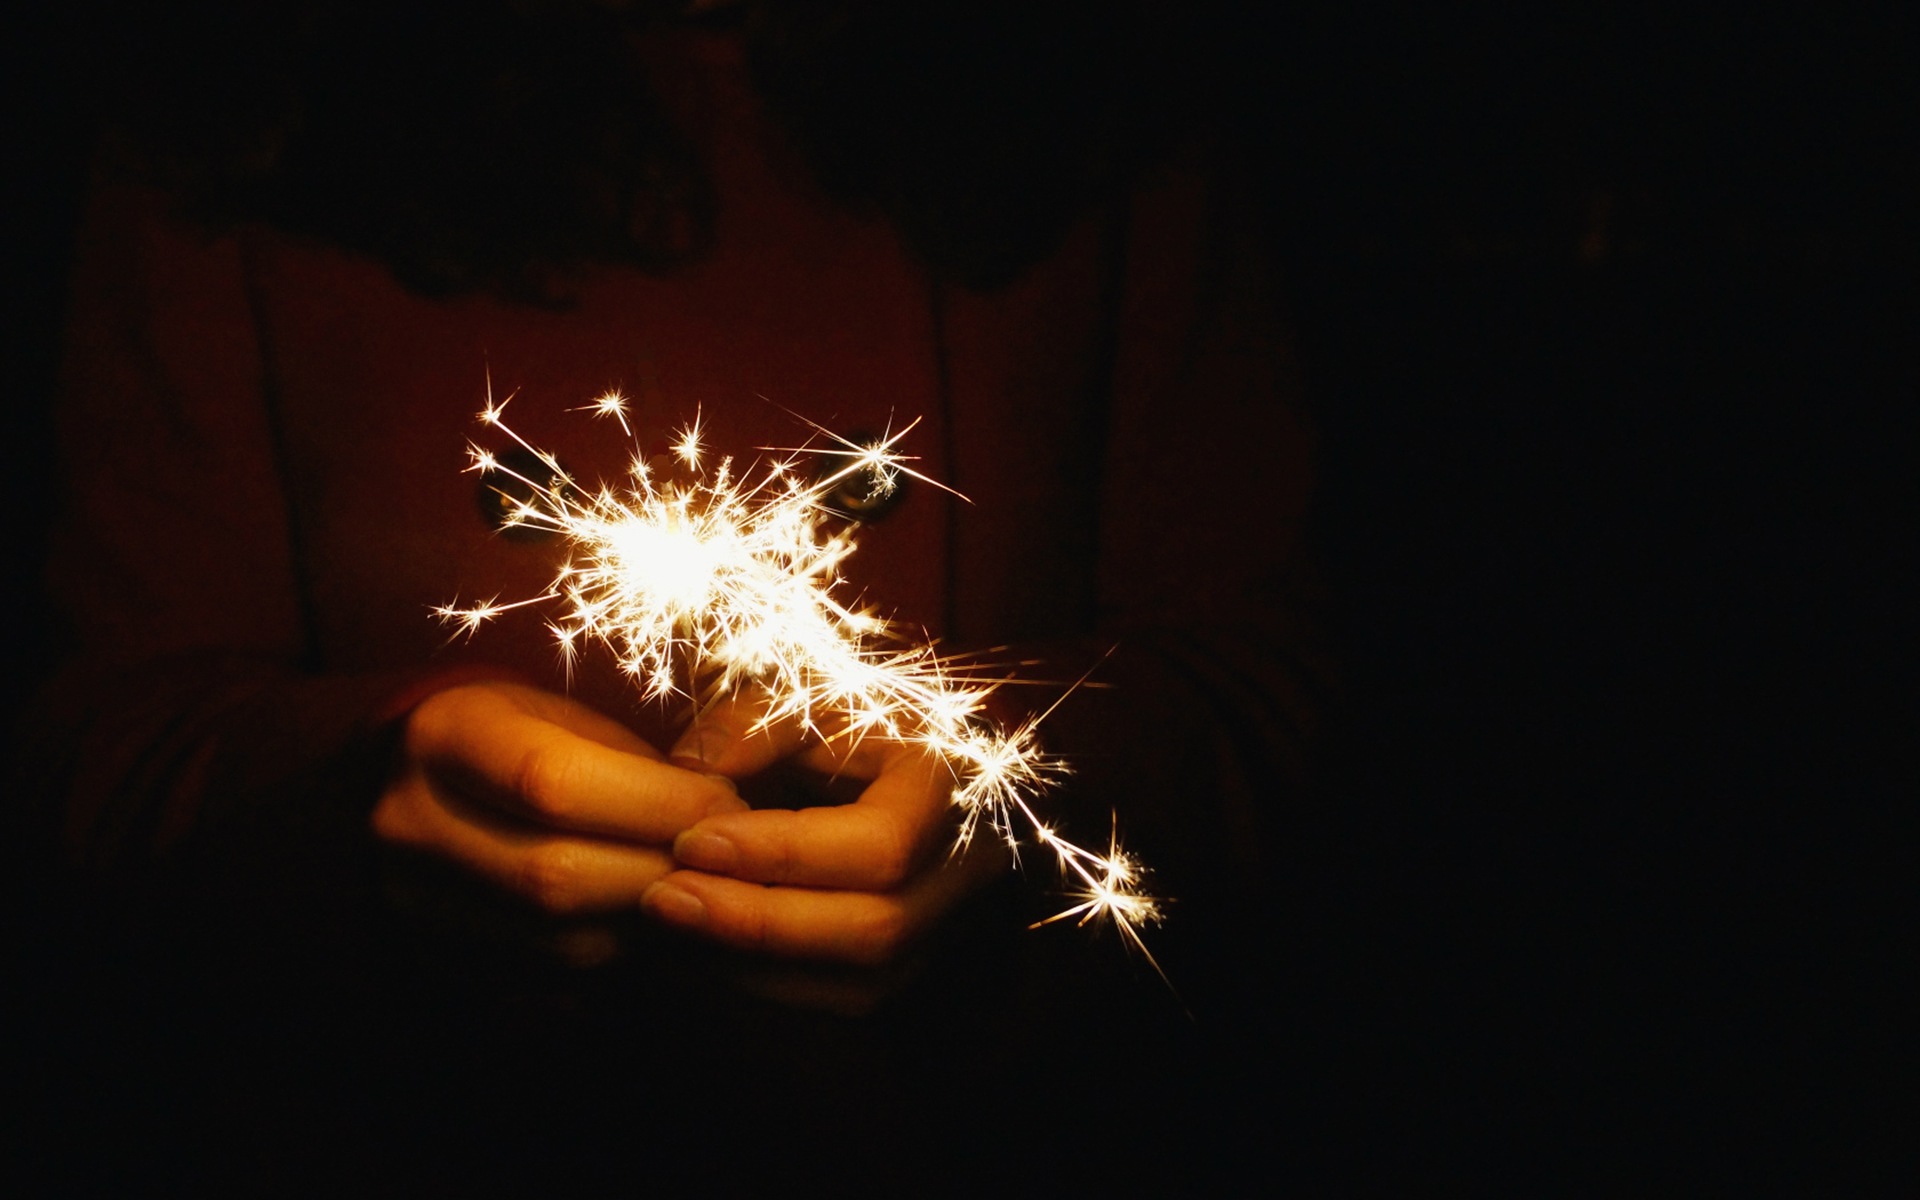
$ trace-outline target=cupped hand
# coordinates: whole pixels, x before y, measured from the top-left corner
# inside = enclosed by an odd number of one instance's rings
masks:
[[[667,763],[658,750],[614,720],[561,696],[518,684],[489,682],[452,687],[434,694],[414,708],[405,723],[400,762],[372,813],[372,828],[381,842],[451,862],[554,917],[578,917],[631,909],[649,887],[676,868],[669,846],[675,837],[707,818],[746,809],[727,779]]]
[[[680,739],[671,756],[691,773],[712,772],[743,780],[786,758],[823,774],[869,781],[853,803],[827,807],[715,812],[677,835],[672,852],[680,867],[645,889],[644,910],[666,924],[733,948],[771,956],[875,966],[891,963],[973,890],[1005,868],[1006,852],[990,838],[955,853],[951,795],[957,783],[950,765],[922,746],[875,736],[823,738],[791,720],[761,728],[761,705],[746,699],[727,702],[704,714]]]

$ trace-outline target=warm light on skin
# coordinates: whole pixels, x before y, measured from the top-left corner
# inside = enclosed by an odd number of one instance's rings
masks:
[[[441,606],[435,613],[469,635],[503,611],[550,602],[560,610],[549,622],[569,670],[582,642],[599,642],[651,700],[680,696],[700,705],[756,684],[768,702],[760,727],[793,720],[818,738],[859,740],[870,734],[927,747],[952,769],[961,817],[955,848],[968,845],[983,825],[1017,852],[1023,831],[1052,852],[1078,903],[1049,920],[1110,918],[1133,946],[1146,953],[1139,930],[1162,917],[1158,903],[1139,889],[1141,870],[1112,837],[1104,855],[1067,842],[1037,817],[1030,804],[1067,769],[1040,749],[1035,730],[1046,713],[1009,731],[992,726],[982,715],[987,696],[1005,680],[992,665],[894,637],[885,622],[837,599],[840,564],[855,550],[827,504],[840,481],[857,474],[890,491],[903,473],[926,481],[895,448],[917,422],[863,446],[813,426],[840,448],[806,445],[773,451],[790,456],[753,466],[757,484],[735,476],[728,458],[703,472],[700,419],[681,430],[670,450],[693,476],[685,481],[660,482],[636,443],[625,487],[585,491],[560,470],[557,459],[514,434],[490,396],[478,419],[531,453],[552,475],[545,480],[521,476],[479,445],[469,446],[470,470],[504,475],[523,484],[531,499],[511,501],[505,523],[550,529],[566,538],[572,552],[546,593],[516,602]],[[794,465],[793,455],[827,456],[842,463],[813,484]],[[630,437],[623,396],[611,390],[585,408],[598,416],[615,416]]]

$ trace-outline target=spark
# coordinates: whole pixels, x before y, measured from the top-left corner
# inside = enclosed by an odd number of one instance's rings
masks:
[[[546,592],[519,601],[440,606],[434,612],[469,636],[508,610],[547,603],[557,610],[547,621],[569,675],[583,644],[600,644],[649,701],[679,698],[700,708],[752,685],[766,698],[758,729],[790,721],[822,740],[875,737],[925,746],[953,772],[952,802],[959,809],[956,854],[984,831],[1005,842],[1016,856],[1026,840],[1052,852],[1074,905],[1046,921],[1108,919],[1153,963],[1139,931],[1162,920],[1162,905],[1143,889],[1144,868],[1118,845],[1117,826],[1104,853],[1077,846],[1040,819],[1034,805],[1069,769],[1040,746],[1037,729],[1052,709],[1005,730],[986,717],[988,698],[1009,679],[983,657],[940,654],[933,645],[903,638],[887,620],[843,600],[841,568],[856,546],[828,499],[843,480],[856,475],[878,489],[892,489],[903,475],[944,487],[906,464],[917,461],[896,448],[919,421],[861,444],[807,421],[823,444],[761,449],[781,456],[736,472],[730,457],[704,469],[701,416],[677,432],[669,448],[685,477],[667,480],[628,428],[624,396],[612,389],[581,410],[616,418],[634,444],[626,480],[587,489],[563,473],[554,456],[527,443],[506,424],[489,382],[482,423],[535,456],[548,477],[522,475],[479,444],[470,444],[468,470],[512,478],[520,487],[498,489],[507,506],[505,525],[543,528],[565,537],[570,553]],[[798,468],[803,455],[828,458],[834,465],[815,474]]]
[[[1044,824],[1036,824],[1036,839],[1054,848],[1063,872],[1078,880],[1078,888],[1069,895],[1080,902],[1033,925],[1032,929],[1076,917],[1080,926],[1102,917],[1110,919],[1134,948],[1140,951],[1165,981],[1167,976],[1146,946],[1138,930],[1144,926],[1158,923],[1164,915],[1160,901],[1138,889],[1146,869],[1135,858],[1119,847],[1116,822],[1106,855],[1096,854],[1066,842]]]
[[[891,431],[891,420],[887,432],[868,444],[854,442],[804,417],[793,414],[821,435],[839,444],[843,449],[828,449],[810,445],[799,447],[764,447],[760,449],[781,453],[829,456],[848,460],[845,464],[832,472],[822,482],[823,491],[849,476],[864,475],[879,496],[891,494],[897,486],[901,475],[907,475],[964,500],[965,496],[937,480],[904,466],[906,462],[918,461],[917,457],[900,454],[893,448],[920,424],[921,418],[916,418],[897,433]]]
[[[701,437],[702,429],[700,416],[697,412],[695,419],[682,430],[673,447],[673,452],[688,468],[697,470],[703,450]]]
[[[609,389],[590,404],[571,411],[589,411],[599,416],[614,416],[624,432],[631,438],[632,432],[627,420],[626,397],[617,389]]]

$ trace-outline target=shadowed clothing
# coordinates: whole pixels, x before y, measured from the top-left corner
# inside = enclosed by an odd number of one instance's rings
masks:
[[[735,1029],[721,1080],[787,1055],[755,1106],[809,1091],[885,1110],[916,1090],[930,1061],[955,1060],[953,1095],[974,1097],[1013,1050],[1053,1041],[1052,1062],[1093,1063],[1099,1036],[1142,1009],[1163,1024],[1144,1057],[1179,1055],[1170,999],[1156,991],[1089,1000],[1112,972],[1063,985],[1058,945],[1018,931],[1048,879],[991,891],[932,945],[921,981],[868,1023],[782,1012],[718,982],[764,971],[642,932],[630,961],[583,978],[499,950],[531,916],[510,910],[440,913],[416,896],[396,924],[365,827],[402,717],[422,696],[466,678],[560,679],[552,640],[533,611],[502,616],[469,641],[432,620],[431,606],[544,592],[563,554],[557,543],[502,536],[489,522],[465,447],[489,388],[518,432],[587,482],[623,476],[634,448],[613,423],[581,410],[610,388],[624,392],[642,452],[664,455],[673,430],[699,416],[713,460],[731,454],[737,471],[810,437],[799,416],[842,434],[876,434],[922,420],[900,450],[972,503],[923,485],[859,536],[845,589],[948,649],[1002,647],[1028,677],[1066,683],[1114,651],[1041,732],[1077,773],[1058,803],[1070,837],[1104,843],[1107,810],[1181,904],[1176,922],[1215,920],[1261,890],[1271,809],[1297,775],[1315,668],[1297,590],[1308,459],[1286,357],[1245,220],[1197,154],[1088,212],[1051,257],[1007,287],[983,294],[946,284],[913,259],[891,227],[830,204],[781,145],[723,39],[696,38],[671,102],[710,169],[718,204],[712,253],[665,275],[595,268],[564,280],[564,305],[540,309],[480,296],[426,299],[405,290],[379,263],[254,224],[213,236],[171,220],[163,194],[102,175],[83,229],[59,423],[67,476],[50,577],[75,647],[35,714],[25,769],[38,810],[99,911],[136,906],[126,977],[157,980],[155,1007],[191,1027],[139,1042],[153,1076],[197,1073],[195,1046],[225,1045],[208,1077],[314,1079],[316,1095],[354,1096],[366,1068],[393,1109],[444,1107],[449,1094],[501,1086],[469,1058],[470,1041],[516,1032],[534,1091],[644,1058],[708,1103],[725,1104],[699,1038]],[[568,690],[663,746],[681,712],[645,703],[603,655],[587,652]],[[664,1055],[581,1036],[676,1020],[692,997],[704,1032]],[[284,1136],[314,1117],[286,1086],[262,1123]],[[495,1118],[467,1116],[430,1135],[478,1145]],[[1017,707],[1044,708],[1058,687],[1003,692]],[[231,1095],[195,1095],[189,1103],[231,1117]],[[439,1006],[458,996],[473,1007],[443,1023]]]

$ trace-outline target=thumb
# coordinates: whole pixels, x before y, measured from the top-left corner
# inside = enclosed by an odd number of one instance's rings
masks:
[[[735,695],[719,701],[693,718],[667,756],[674,765],[701,772],[737,778],[752,775],[795,752],[805,741],[806,728],[798,718],[784,718],[770,723],[766,721],[767,702],[763,695]]]

